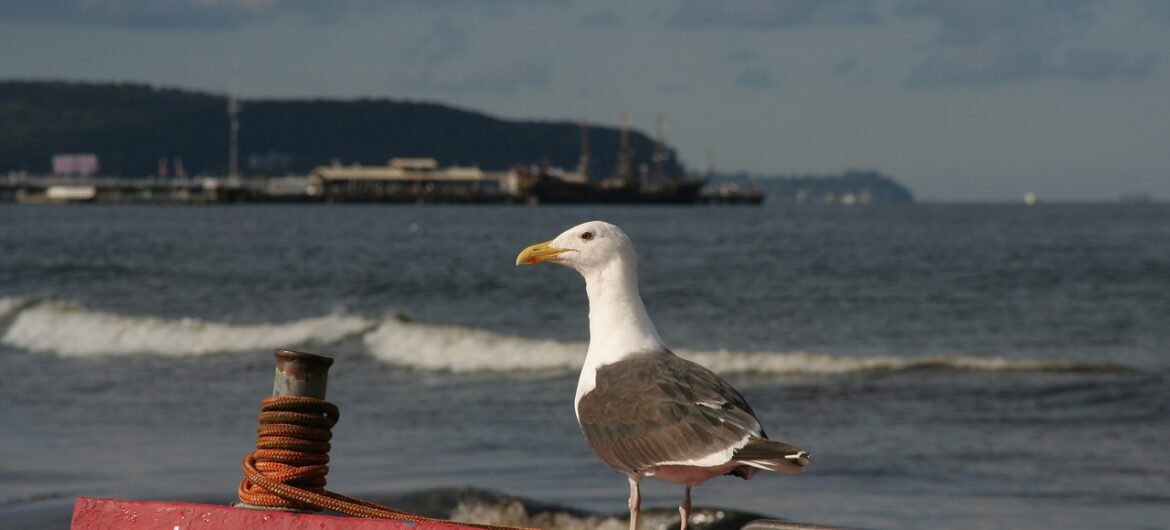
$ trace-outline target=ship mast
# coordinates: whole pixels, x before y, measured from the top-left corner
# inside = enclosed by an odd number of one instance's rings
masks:
[[[230,95],[228,101],[227,112],[229,116],[229,152],[228,175],[230,179],[234,180],[238,178],[238,140],[239,126],[238,115],[241,109],[240,104],[234,95]]]
[[[665,164],[667,157],[664,145],[663,119],[660,114],[656,120],[656,128],[655,149],[652,158],[655,168],[654,180],[660,185],[665,182]]]
[[[623,113],[621,118],[620,141],[620,147],[618,155],[618,179],[627,187],[636,189],[637,183],[631,171],[631,157],[629,141],[629,123],[628,114]]]
[[[580,141],[581,147],[577,171],[581,176],[585,182],[589,182],[589,161],[590,157],[589,150],[588,125],[587,120],[583,119],[580,122]]]

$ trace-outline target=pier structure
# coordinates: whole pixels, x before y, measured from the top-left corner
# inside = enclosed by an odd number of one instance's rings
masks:
[[[135,178],[102,177],[84,178],[56,176],[10,175],[0,177],[0,202],[16,202],[30,204],[75,203],[97,202],[102,203],[206,203],[239,202],[254,200],[258,196],[257,189],[262,183],[228,180],[212,177],[178,178]]]
[[[460,166],[440,167],[434,158],[392,158],[386,166],[341,165],[319,166],[308,175],[307,190],[309,195],[328,202],[510,202],[517,197],[518,187],[515,175],[510,172],[486,172],[475,166]]]

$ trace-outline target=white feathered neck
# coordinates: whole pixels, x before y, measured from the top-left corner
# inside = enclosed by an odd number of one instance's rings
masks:
[[[649,350],[666,349],[664,344],[648,315],[639,293],[636,258],[620,255],[598,270],[580,271],[585,278],[589,305],[590,342],[579,380],[575,398],[575,408],[585,394],[594,388],[596,372],[600,367],[619,361],[634,353]]]

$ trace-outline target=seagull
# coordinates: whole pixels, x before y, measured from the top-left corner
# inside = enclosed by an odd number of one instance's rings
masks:
[[[686,486],[680,507],[680,530],[686,530],[691,506],[691,489],[718,475],[731,475],[749,479],[760,470],[788,473],[800,472],[811,456],[799,448],[768,438],[749,404],[738,391],[709,369],[675,355],[664,343],[647,314],[638,290],[637,258],[631,239],[616,226],[602,221],[590,221],[567,230],[554,239],[527,247],[516,257],[516,265],[536,265],[547,261],[572,268],[585,277],[589,306],[590,343],[576,389],[575,412],[589,447],[606,466],[629,477],[630,530],[636,530],[640,504],[639,481],[648,476]]]

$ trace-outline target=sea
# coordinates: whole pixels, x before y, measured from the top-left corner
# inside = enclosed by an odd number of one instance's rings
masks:
[[[737,528],[753,516],[858,528],[953,529],[1039,529],[1170,528],[1170,204],[934,204],[852,207],[804,206],[729,207],[344,205],[28,205],[0,206],[0,528],[66,528],[76,496],[230,503],[236,495],[242,457],[253,449],[259,401],[271,391],[274,349],[287,348],[334,357],[327,398],[342,409],[331,452],[330,490],[443,516],[555,528],[624,528],[628,483],[591,456],[574,417],[573,396],[588,337],[585,285],[574,271],[553,265],[515,267],[517,252],[586,220],[615,222],[631,236],[639,255],[641,293],[661,335],[677,353],[719,372],[745,395],[771,436],[812,452],[812,463],[803,474],[716,478],[694,491],[697,528]],[[676,526],[681,487],[648,479],[642,486],[649,529]]]

